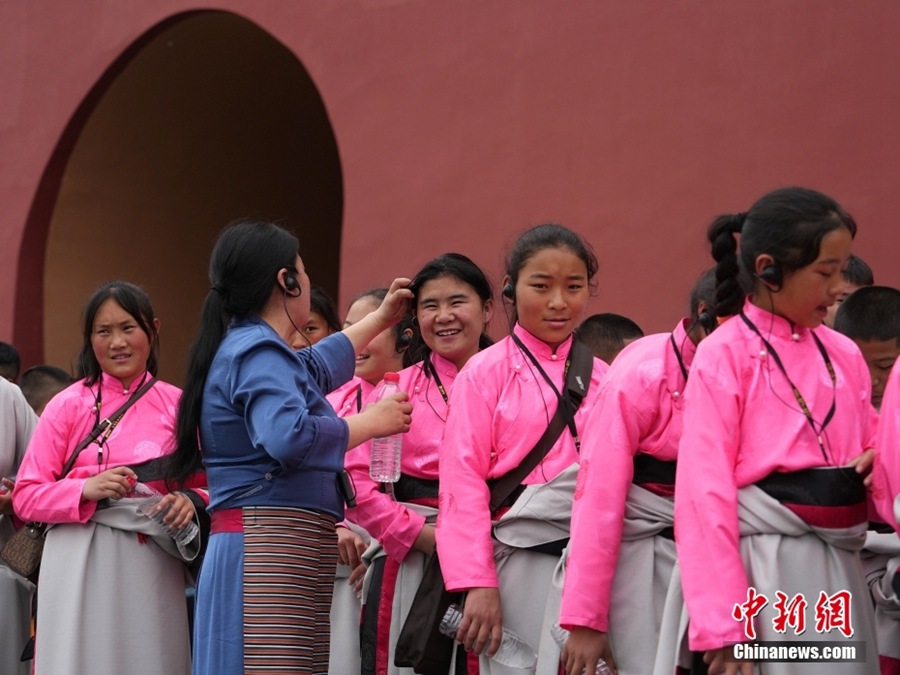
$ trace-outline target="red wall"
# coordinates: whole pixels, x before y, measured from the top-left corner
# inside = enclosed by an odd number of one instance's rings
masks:
[[[543,220],[559,221],[587,235],[600,257],[599,294],[589,309],[629,314],[648,331],[667,330],[682,310],[690,283],[709,262],[702,233],[716,213],[744,210],[764,191],[786,184],[804,184],[832,194],[857,218],[861,230],[854,250],[874,266],[877,282],[900,286],[900,272],[893,263],[899,244],[891,214],[900,212],[894,164],[900,153],[900,71],[893,66],[900,60],[900,4],[884,0],[861,4],[798,0],[633,2],[464,0],[452,3],[383,0],[232,1],[202,7],[233,11],[258,24],[291,49],[317,84],[337,137],[345,184],[340,305],[356,292],[400,274],[411,274],[421,262],[447,249],[468,253],[500,279],[502,255],[515,232]],[[198,6],[182,0],[134,3],[97,0],[72,3],[33,0],[0,4],[0,340],[11,340],[16,322],[39,325],[43,306],[16,283],[40,284],[54,276],[33,253],[20,260],[25,228],[43,172],[70,117],[108,66],[137,38],[160,21]]]

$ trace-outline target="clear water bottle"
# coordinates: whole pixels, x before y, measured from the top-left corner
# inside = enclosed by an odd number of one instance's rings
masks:
[[[385,437],[373,438],[371,445],[371,453],[369,474],[374,481],[382,483],[393,483],[399,481],[401,466],[401,456],[402,434],[396,434]],[[399,375],[393,372],[389,372],[384,374],[384,382],[378,393],[376,400],[380,401],[400,391],[399,386]]]
[[[561,627],[558,623],[552,626],[551,630],[551,634],[554,640],[561,649],[563,648],[571,632]],[[606,663],[603,659],[599,659],[594,671],[594,675],[612,675],[612,672]]]
[[[138,510],[143,514],[163,527],[167,533],[179,544],[188,545],[199,533],[199,526],[192,520],[185,527],[178,529],[170,527],[163,521],[171,506],[166,507],[161,510],[156,509],[164,495],[153,488],[143,483],[136,483],[127,496],[138,500]]]
[[[499,664],[511,668],[530,669],[535,667],[537,660],[537,656],[532,647],[522,638],[511,631],[503,629],[500,645],[496,653],[489,658]],[[440,624],[440,632],[448,637],[455,638],[457,632],[462,619],[463,613],[459,605],[452,604],[447,610]]]

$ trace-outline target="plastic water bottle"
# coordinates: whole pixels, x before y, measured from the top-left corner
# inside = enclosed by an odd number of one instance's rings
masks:
[[[551,634],[554,640],[561,649],[564,647],[570,633],[571,632],[563,628],[558,624],[554,624],[551,629]],[[603,659],[599,659],[594,671],[594,675],[612,675],[612,672]]]
[[[396,434],[372,439],[370,466],[369,470],[370,476],[374,481],[382,483],[393,483],[399,481],[401,466],[401,456],[402,434]],[[377,396],[378,401],[391,396],[399,391],[399,375],[393,372],[389,372],[384,374],[384,382]]]
[[[499,664],[512,668],[528,669],[536,667],[537,656],[532,647],[522,638],[513,632],[503,628],[500,645],[496,653],[489,658]],[[447,610],[440,624],[440,632],[448,637],[455,638],[463,615],[462,610],[458,604],[452,604]]]
[[[192,520],[185,527],[178,529],[170,527],[163,521],[171,506],[166,507],[158,512],[156,508],[164,496],[153,488],[143,483],[136,483],[127,496],[139,500],[138,507],[140,512],[163,527],[167,533],[179,544],[188,545],[199,533],[199,526]]]

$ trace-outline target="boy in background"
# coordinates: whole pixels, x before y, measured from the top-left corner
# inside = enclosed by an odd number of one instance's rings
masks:
[[[868,286],[854,291],[839,307],[835,315],[834,328],[853,340],[861,350],[870,371],[872,383],[872,404],[879,412],[886,383],[900,351],[900,290],[879,286]],[[861,558],[874,604],[880,666],[882,675],[900,675],[900,600],[893,586],[900,559],[900,539],[892,526],[882,522],[871,522]],[[875,509],[869,509],[873,519]]]
[[[857,256],[851,254],[846,268],[843,272],[843,285],[835,303],[829,307],[824,321],[825,325],[833,328],[837,310],[850,295],[861,288],[874,285],[874,276],[871,267]]]
[[[590,316],[584,320],[575,332],[575,339],[587,346],[593,352],[594,356],[609,364],[624,347],[639,338],[644,337],[644,333],[636,323],[627,317],[612,313],[602,313]]]
[[[23,372],[20,378],[19,385],[26,399],[39,417],[42,413],[44,408],[51,398],[70,385],[73,381],[69,374],[62,369],[51,365],[43,364],[30,367]]]

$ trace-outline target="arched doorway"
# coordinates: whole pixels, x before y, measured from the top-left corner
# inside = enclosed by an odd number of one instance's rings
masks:
[[[120,277],[146,287],[162,322],[161,377],[180,384],[203,297],[208,290],[207,269],[209,252],[216,234],[227,222],[247,216],[284,222],[300,235],[306,267],[312,279],[336,296],[343,201],[341,170],[334,134],[317,88],[296,56],[260,27],[233,13],[206,11],[177,15],[147,32],[109,67],[73,116],[42,179],[27,225],[17,290],[15,343],[22,346],[24,363],[43,361],[68,368],[80,346],[79,317],[85,299],[101,282]]]

